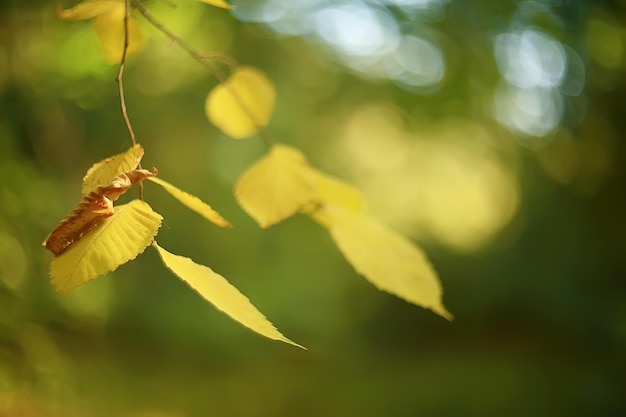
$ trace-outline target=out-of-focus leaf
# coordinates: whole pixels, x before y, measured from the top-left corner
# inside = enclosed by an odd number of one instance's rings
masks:
[[[72,245],[62,254],[52,259],[50,266],[50,276],[53,286],[60,292],[65,293],[90,280],[113,271],[121,265],[131,260],[144,251],[147,246],[151,243],[161,224],[162,218],[158,213],[154,212],[148,204],[140,200],[134,200],[129,203],[115,208],[114,214],[110,217],[105,219],[93,230]]]
[[[207,116],[211,122],[226,134],[237,139],[242,139],[253,135],[263,129],[269,121],[275,105],[275,89],[271,81],[258,69],[244,66],[239,68],[224,82],[216,87],[209,93],[205,105],[205,109]]]
[[[268,155],[255,164],[242,175],[235,188],[235,195],[245,211],[263,227],[267,227],[301,211],[309,215],[329,230],[333,239],[348,261],[356,270],[377,287],[419,306],[427,308],[448,319],[453,317],[442,304],[442,289],[436,273],[421,250],[400,234],[386,228],[364,214],[366,206],[363,196],[358,189],[309,166],[304,155],[297,149],[283,145],[274,145]]]
[[[50,250],[56,255],[60,255],[72,244],[100,224],[102,220],[114,214],[113,203],[132,186],[146,178],[156,175],[156,171],[152,172],[145,170],[133,170],[114,178],[109,184],[99,186],[82,200],[68,216],[59,223],[44,243],[44,247]]]
[[[130,171],[136,169],[140,161],[144,154],[144,150],[138,143],[125,152],[105,159],[96,163],[90,167],[83,179],[82,189],[81,191],[83,196],[86,196],[93,191],[99,186],[110,183],[116,177],[122,174]]]
[[[304,155],[297,149],[283,145],[274,145],[268,154],[245,172],[238,181],[235,188],[235,196],[242,207],[261,227],[266,228],[287,218],[301,210],[316,199],[316,190],[311,175],[311,171]]]
[[[282,335],[264,315],[254,307],[248,298],[242,294],[222,276],[216,273],[208,267],[196,263],[189,258],[173,254],[162,248],[155,242],[153,246],[156,248],[164,263],[174,274],[184,281],[202,296],[206,300],[235,320],[252,330],[268,338],[285,342],[300,347],[301,346]]]
[[[432,266],[422,251],[405,237],[383,226],[374,220],[362,214],[349,213],[338,208],[327,211],[326,218],[330,221],[326,225],[338,247],[355,270],[381,290],[388,292],[416,305],[429,309],[447,319],[452,320],[453,316],[447,311],[442,302],[442,288],[437,275]]]
[[[383,226],[364,213],[366,206],[364,198],[358,189],[320,171],[310,168],[312,178],[316,187],[317,197],[316,204],[306,207],[303,211],[329,230],[333,239],[350,264],[361,274],[378,288],[419,306],[425,307],[450,320],[452,316],[442,304],[442,288],[436,273],[421,250],[403,236]]]
[[[197,197],[186,192],[163,180],[156,177],[151,177],[150,180],[164,188],[169,193],[183,204],[203,217],[213,223],[221,227],[231,227],[231,224],[210,206]]]
[[[336,207],[351,213],[362,213],[366,207],[365,199],[358,189],[342,181],[313,168],[311,168],[311,178],[313,179],[317,195],[317,202],[313,206],[305,208],[304,212],[308,214],[321,224],[326,226],[331,220],[326,213]]]
[[[124,18],[125,14],[125,8],[123,3],[119,3],[118,5],[107,12],[96,17],[93,22],[93,26],[98,36],[102,48],[108,60],[112,64],[120,63],[122,58],[125,40]],[[136,21],[131,17],[128,21],[128,47],[126,53],[127,58],[141,50],[145,42],[143,35]]]
[[[234,7],[223,0],[200,0],[201,2],[217,7],[228,9],[233,9]]]
[[[113,10],[117,9],[121,4],[123,8],[123,0],[86,0],[66,10],[60,8],[60,5],[56,10],[56,15],[59,19],[68,21],[75,20],[81,20],[90,19],[112,11]]]

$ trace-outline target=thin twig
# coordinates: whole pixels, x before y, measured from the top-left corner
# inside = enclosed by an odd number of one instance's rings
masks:
[[[214,78],[221,84],[227,87],[235,100],[247,116],[256,126],[259,132],[258,134],[269,148],[273,145],[274,141],[270,134],[262,128],[260,123],[258,123],[254,114],[236,91],[226,84],[227,76],[221,69],[207,60],[208,56],[201,53],[184,40],[173,33],[162,23],[152,15],[149,9],[144,6],[141,0],[125,0],[131,2],[133,6],[137,9],[150,24],[169,38],[173,42],[175,43],[196,61],[205,67]]]
[[[118,73],[115,79],[118,85],[118,90],[122,115],[131,139],[133,145],[136,145],[136,137],[129,118],[126,105],[124,88],[123,83],[123,77],[129,43],[129,19],[130,9],[129,0],[125,0],[124,5],[125,9],[123,25],[124,29],[124,41],[121,60],[120,63]]]
[[[173,33],[162,23],[154,17],[148,8],[139,0],[126,0],[131,2],[134,7],[139,11],[150,24],[163,33],[197,61],[207,68],[211,74],[220,82],[225,82],[227,77],[220,69],[205,60],[205,56],[199,52],[184,40]]]
[[[123,22],[124,32],[124,40],[121,59],[118,72],[116,79],[120,101],[121,112],[133,146],[137,144],[135,134],[130,119],[128,115],[125,97],[125,92],[123,82],[123,77],[129,44],[129,24],[131,8],[130,5],[130,0],[124,0],[124,18]],[[139,182],[139,199],[143,200],[143,183]],[[141,163],[139,163],[137,168],[141,169]]]
[[[236,60],[230,56],[218,54],[212,54],[207,53],[199,55],[205,60],[212,60],[221,62],[229,67],[234,67],[238,66],[238,64]]]

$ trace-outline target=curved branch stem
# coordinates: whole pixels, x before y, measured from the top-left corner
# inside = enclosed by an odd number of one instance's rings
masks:
[[[152,26],[161,32],[193,58],[193,59],[206,68],[209,72],[219,83],[228,87],[227,80],[227,75],[218,67],[206,59],[212,57],[201,53],[184,40],[169,30],[164,24],[154,17],[148,8],[139,0],[125,0],[133,5]],[[232,95],[244,112],[257,127],[259,132],[258,134],[268,147],[272,147],[274,141],[270,134],[266,131],[256,122],[256,118],[253,113],[235,90],[229,88]]]
[[[125,97],[125,93],[123,81],[123,76],[128,52],[129,42],[129,22],[131,9],[130,4],[130,0],[124,0],[124,19],[123,23],[124,33],[124,40],[121,59],[118,72],[115,80],[117,82],[120,101],[121,112],[133,146],[137,144],[135,133],[130,120],[127,109]],[[139,187],[139,199],[143,201],[143,183],[140,182]],[[141,163],[139,163],[138,168],[141,169]]]
[[[128,115],[125,98],[125,95],[123,81],[123,77],[129,43],[129,23],[130,9],[129,0],[125,0],[124,5],[125,9],[123,25],[124,31],[124,41],[121,59],[118,72],[115,80],[116,80],[118,86],[118,90],[122,115],[131,139],[133,145],[136,145],[136,139],[134,131]]]

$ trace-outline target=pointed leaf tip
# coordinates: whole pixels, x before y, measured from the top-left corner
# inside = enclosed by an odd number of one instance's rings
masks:
[[[218,226],[223,227],[231,227],[233,226],[209,205],[201,200],[197,197],[179,189],[173,185],[157,177],[150,177],[149,180],[161,186],[170,194],[180,202],[187,207]]]
[[[364,197],[357,188],[310,167],[317,194],[317,204],[305,208],[303,212],[329,230],[332,238],[353,268],[379,289],[394,295],[416,305],[429,309],[450,321],[453,317],[442,304],[442,288],[436,273],[422,251],[402,235],[385,227],[365,214],[366,205]]]
[[[350,213],[340,209],[329,211],[324,215],[331,220],[325,225],[331,233],[332,238],[353,268],[379,289],[394,295],[418,306],[428,309],[451,321],[453,317],[442,304],[443,290],[437,274],[423,252],[405,237],[383,226],[373,219],[361,214]]]
[[[241,293],[223,277],[206,266],[198,264],[189,258],[173,254],[164,249],[154,242],[153,246],[158,252],[166,267],[218,309],[255,332],[270,339],[284,342],[304,349],[304,347],[288,339],[274,327],[261,312],[257,310],[247,297]]]

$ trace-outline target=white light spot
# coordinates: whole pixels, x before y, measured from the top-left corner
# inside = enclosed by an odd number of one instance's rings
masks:
[[[521,88],[544,87],[551,87],[558,86],[562,81],[566,72],[567,64],[567,57],[561,44],[546,34],[533,29],[527,29],[523,31],[498,35],[495,42],[495,53],[498,66],[503,76],[509,83]]]
[[[412,86],[429,86],[439,83],[443,78],[445,66],[443,57],[439,49],[432,43],[422,38],[414,36],[407,36],[403,40],[395,52],[397,62],[403,71],[396,78],[403,83]]]
[[[316,13],[315,20],[317,33],[321,39],[347,55],[360,56],[381,55],[395,47],[398,41],[397,25],[393,19],[383,12],[358,3],[354,3],[325,8]]]
[[[556,88],[550,87],[518,88],[511,86],[502,85],[495,96],[494,105],[494,112],[499,121],[514,131],[524,134],[537,137],[544,136],[553,131],[560,123],[563,111],[563,98]],[[544,141],[537,141],[531,138],[526,138],[524,143],[530,147],[535,147],[539,144],[544,145]]]

